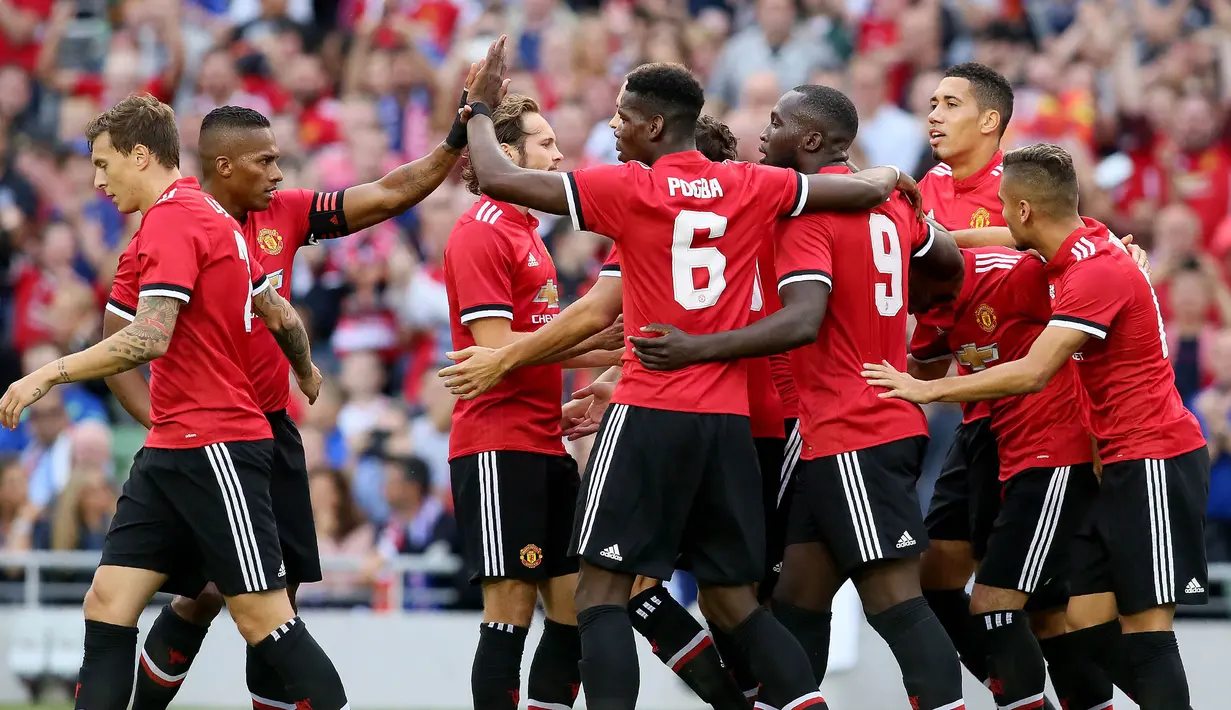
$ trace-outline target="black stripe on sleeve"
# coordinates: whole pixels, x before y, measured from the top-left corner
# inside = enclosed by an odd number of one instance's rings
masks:
[[[130,316],[135,317],[136,310],[120,302],[114,298],[109,298],[107,303],[114,308]]]
[[[149,283],[141,285],[139,293],[139,298],[153,296],[166,296],[173,297],[186,302],[190,301],[192,294],[192,289],[174,284],[164,283]]]
[[[621,266],[617,264],[608,264],[601,266],[599,276],[618,277],[622,276]]]
[[[832,276],[828,272],[817,269],[809,270],[797,270],[789,272],[780,277],[778,281],[778,289],[781,290],[784,286],[794,283],[805,281],[818,281],[824,283],[832,289]]]
[[[805,175],[797,171],[796,173],[796,185],[797,183],[796,195],[790,216],[797,216],[801,214],[804,208],[807,198],[807,179]]]
[[[1055,325],[1063,327],[1068,327],[1085,332],[1101,339],[1105,339],[1109,333],[1109,326],[1085,319],[1072,316],[1062,315],[1053,315],[1049,321],[1049,325]]]
[[[507,304],[481,304],[461,310],[459,314],[460,320],[463,324],[482,318],[495,317],[501,317],[513,320],[513,309],[511,305]]]
[[[350,233],[346,220],[343,207],[345,196],[345,190],[330,192],[318,192],[314,193],[308,217],[308,235],[305,243],[312,245],[320,241],[345,236]]]
[[[569,172],[564,174],[569,193],[568,197],[568,201],[574,222],[574,227],[579,231],[589,231],[584,217],[579,190],[574,173]]]
[[[251,287],[251,292],[253,296],[258,295],[272,284],[269,282],[267,275],[263,274],[252,282]]]

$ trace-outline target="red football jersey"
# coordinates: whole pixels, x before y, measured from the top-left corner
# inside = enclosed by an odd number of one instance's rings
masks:
[[[651,322],[670,324],[692,334],[707,334],[744,327],[749,321],[759,246],[780,216],[799,214],[807,197],[807,181],[793,170],[740,162],[712,162],[695,150],[663,156],[652,167],[638,162],[593,167],[563,174],[574,228],[603,234],[619,243],[623,286],[623,309],[626,332],[635,334]],[[743,361],[704,363],[669,372],[647,371],[629,348],[624,355],[622,376],[613,396],[613,402],[671,411],[749,415],[746,365]]]
[[[139,278],[137,271],[137,241],[135,235],[119,258],[117,268],[106,307],[107,310],[131,322],[134,319],[138,302]]]
[[[1003,154],[998,150],[981,170],[963,180],[955,180],[950,166],[942,162],[931,169],[918,183],[928,216],[950,231],[995,226],[1005,226],[998,192],[1001,181]],[[936,314],[923,314],[917,318],[918,324],[911,348],[944,347],[944,339],[935,330],[946,325],[944,320],[935,321]],[[989,416],[990,411],[986,402],[962,403],[964,424]],[[959,363],[959,374],[969,374],[969,370],[963,370]]]
[[[817,341],[790,353],[799,394],[801,427],[804,444],[801,459],[808,460],[859,450],[927,433],[926,420],[920,406],[902,400],[879,398],[879,388],[870,387],[860,374],[863,364],[887,360],[900,370],[906,366],[906,287],[912,255],[926,251],[932,245],[932,228],[917,221],[910,205],[898,195],[870,212],[851,214],[813,214],[780,223],[777,235],[778,288],[804,280],[821,281],[832,289]],[[850,172],[844,167],[831,167],[823,172]]]
[[[937,351],[912,351],[919,360],[954,356],[965,370],[975,372],[1024,357],[1051,317],[1051,305],[1045,294],[1045,279],[1043,261],[1008,248],[990,247],[964,250],[965,274],[962,289],[950,312],[952,317]],[[1088,422],[1088,404],[1078,380],[1075,363],[1067,362],[1041,392],[989,401],[992,427],[998,442],[1002,481],[1016,473],[1032,467],[1061,467],[1092,461]]]
[[[774,383],[769,358],[753,358],[747,360],[749,411],[751,428],[754,438],[783,438],[785,433],[783,407]],[[774,291],[764,289],[764,284],[772,282],[772,262],[766,267],[765,255],[767,250],[772,259],[773,240],[765,240],[758,258],[754,293],[752,299],[752,311],[751,320],[755,321],[769,314],[767,306],[769,296]],[[621,276],[618,248],[614,246],[600,270],[600,276]]]
[[[512,205],[483,197],[457,221],[446,244],[444,264],[453,346],[456,351],[476,344],[467,324],[479,319],[497,317],[510,319],[513,332],[533,332],[556,317],[559,312],[556,271],[552,259],[537,232],[538,220]],[[523,367],[509,373],[498,386],[472,400],[459,400],[453,409],[449,459],[485,451],[510,450],[563,455],[564,450],[560,425],[560,404],[562,400],[562,367],[558,364]]]
[[[1110,239],[1106,226],[1087,218],[1085,227],[1072,232],[1045,268],[1054,312],[1048,325],[1075,329],[1092,336],[1073,357],[1090,402],[1091,424],[1104,463],[1128,460],[1172,458],[1206,445],[1196,418],[1185,409],[1175,385],[1163,322],[1149,279],[1138,267],[1119,240]]]
[[[777,353],[769,357],[770,375],[781,405],[783,417],[794,419],[799,417],[798,393],[795,386],[789,353]],[[761,284],[774,284],[776,277],[776,239],[767,240],[768,248],[763,248],[758,258],[758,264],[762,277]],[[777,289],[773,287],[763,288],[764,303],[764,315],[767,316],[781,309],[782,305]]]
[[[290,300],[291,272],[297,250],[302,246],[316,243],[320,239],[339,237],[348,233],[342,208],[345,191],[323,193],[294,189],[277,191],[268,209],[248,214],[241,228],[257,261],[261,263],[272,287],[285,299]],[[271,333],[259,322],[254,325],[250,351],[249,377],[257,394],[258,405],[266,412],[274,412],[288,408],[290,387],[290,365]]]
[[[195,177],[177,180],[145,214],[134,238],[140,297],[165,296],[183,301],[167,354],[151,362],[150,390],[152,427],[145,444],[152,448],[200,448],[212,443],[266,439],[272,436],[268,423],[257,403],[245,369],[252,326],[252,297],[270,285],[258,261],[249,258],[247,242],[238,229],[238,225],[217,202],[201,191]]]

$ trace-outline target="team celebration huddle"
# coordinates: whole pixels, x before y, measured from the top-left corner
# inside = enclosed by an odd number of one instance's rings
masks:
[[[482,587],[483,615],[470,680],[475,710],[519,708],[525,641],[540,602],[546,618],[528,669],[528,708],[607,710],[636,708],[640,681],[636,635],[705,703],[718,710],[823,708],[834,595],[852,581],[870,625],[894,653],[911,710],[962,710],[964,671],[980,680],[1000,710],[1112,708],[1115,686],[1145,710],[1190,710],[1189,688],[1172,624],[1176,605],[1204,605],[1208,586],[1204,532],[1211,466],[1201,429],[1178,395],[1145,253],[1079,212],[1078,180],[1070,154],[1044,143],[1001,153],[1000,140],[1013,114],[1013,91],[1004,77],[980,63],[954,65],[934,89],[928,131],[936,166],[919,183],[893,167],[854,167],[847,156],[860,128],[855,104],[836,88],[804,84],[785,93],[765,119],[759,164],[738,161],[732,131],[705,114],[701,84],[680,64],[643,64],[627,74],[610,121],[621,163],[564,171],[554,132],[533,97],[508,93],[505,37],[469,70],[453,129],[434,151],[371,182],[331,193],[279,188],[278,147],[268,118],[251,109],[221,106],[200,124],[201,179],[181,176],[175,113],[151,96],[130,96],[93,120],[88,130],[97,186],[125,213],[141,212],[143,223],[119,262],[99,344],[57,360],[8,387],[0,406],[6,428],[55,385],[101,378],[149,434],[123,489],[85,605],[85,645],[74,707],[86,710],[162,710],[171,702],[224,603],[247,644],[246,680],[256,710],[341,710],[349,707],[341,676],[296,611],[297,586],[322,579],[302,441],[287,409],[292,378],[311,402],[322,387],[304,323],[288,301],[295,252],[401,215],[439,187],[466,152],[463,180],[478,199],[456,222],[443,255],[455,363],[439,373],[457,399],[448,446],[452,494],[470,581]],[[595,286],[561,310],[557,274],[534,214],[558,215],[614,242]],[[928,445],[925,403],[961,402],[963,417],[926,513],[916,490]],[[662,585],[679,569],[696,578],[703,625]],[[158,590],[174,594],[138,650],[138,616]],[[563,368],[607,368],[564,407]],[[565,450],[564,440],[596,436],[583,470]]]

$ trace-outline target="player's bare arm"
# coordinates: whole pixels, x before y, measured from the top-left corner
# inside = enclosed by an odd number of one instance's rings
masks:
[[[828,211],[833,212],[857,212],[872,209],[889,198],[895,190],[900,190],[921,216],[922,199],[917,185],[912,177],[891,167],[875,167],[851,174],[806,174],[808,195],[804,206],[804,212]]]
[[[973,229],[957,230],[950,232],[958,247],[963,248],[973,248],[991,246],[996,246],[1010,248],[1018,248],[1007,227],[986,227]],[[1119,238],[1140,269],[1149,275],[1152,271],[1146,251],[1134,243],[1134,236],[1130,234]],[[939,227],[932,219],[928,221],[933,225]]]
[[[928,277],[937,281],[946,281],[955,278],[962,273],[965,267],[962,254],[952,235],[942,227],[931,224],[932,234],[930,240],[912,258],[912,269],[919,269]]]
[[[272,288],[266,288],[253,297],[253,310],[263,321],[291,365],[301,389],[308,398],[310,404],[314,402],[319,392],[322,377],[312,361],[310,344],[304,323],[296,310]]]
[[[531,364],[543,364],[559,361],[553,358],[559,355],[566,355],[613,324],[622,311],[622,289],[619,279],[600,278],[592,289],[571,305],[562,310],[559,316],[532,333],[496,348],[473,347],[445,354],[457,363],[440,371],[440,376],[448,378],[445,383],[454,393],[470,399],[491,389],[510,371]],[[476,340],[482,344],[477,333],[471,328]]]
[[[871,386],[886,387],[889,391],[879,394],[883,398],[898,398],[922,404],[940,401],[949,402],[964,402],[989,400],[1041,391],[1061,367],[1079,350],[1089,337],[1086,333],[1065,327],[1049,326],[1036,339],[1026,357],[972,374],[924,382],[898,371],[886,362],[879,364],[865,364],[862,374]]]
[[[821,281],[801,281],[783,286],[780,291],[782,306],[780,310],[746,327],[734,330],[697,336],[686,333],[672,326],[653,323],[642,330],[659,336],[629,337],[636,355],[649,370],[673,370],[697,363],[760,357],[788,351],[816,341],[827,306],[830,287]]]
[[[108,377],[131,370],[164,355],[169,347],[182,301],[176,298],[161,296],[149,296],[139,298],[137,313],[133,321],[111,336],[83,351],[66,356],[44,366],[11,385],[0,402],[0,424],[11,429],[16,427],[24,409],[40,399],[55,385]]]
[[[907,364],[907,373],[916,379],[928,381],[942,378],[947,375],[951,367],[953,359],[950,355],[928,360],[919,360],[912,355],[908,355]]]
[[[105,383],[124,409],[138,422],[148,429],[152,427],[150,416],[150,397],[148,383],[138,369],[132,369],[105,378]],[[110,337],[128,325],[128,321],[109,310],[104,313],[103,332],[104,339]]]
[[[415,206],[442,184],[457,163],[462,151],[442,142],[428,154],[416,160],[398,167],[376,181],[347,188],[343,208],[347,227],[352,231],[359,231],[398,216]]]

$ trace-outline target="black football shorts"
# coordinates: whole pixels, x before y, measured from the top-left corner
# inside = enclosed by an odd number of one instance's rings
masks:
[[[1086,517],[1098,494],[1098,480],[1090,463],[1052,468],[1031,468],[1018,472],[1002,485],[1003,502],[987,543],[987,550],[976,575],[976,583],[1003,589],[1013,589],[1032,595],[1048,590],[1046,596],[1061,601],[1067,594],[1075,537],[1081,523]]]
[[[784,420],[785,439],[759,438],[755,440],[762,477],[762,501],[765,515],[766,535],[766,571],[758,589],[758,599],[763,602],[770,599],[781,571],[789,511],[794,488],[790,485],[802,448],[802,439],[798,419],[790,418]]]
[[[579,478],[577,464],[571,456],[519,451],[490,451],[458,457],[450,460],[451,484],[456,518],[462,538],[465,563],[473,584],[487,580],[514,579],[536,582],[578,572],[578,561],[567,553],[577,501]]]
[[[213,444],[201,448],[181,449],[144,448],[137,453],[104,543],[101,564],[152,570],[169,575],[162,591],[195,598],[210,580],[225,597],[286,587],[286,575],[270,493],[270,474],[274,445],[271,439]]]
[[[590,564],[601,568],[659,579],[669,579],[676,568],[688,569],[703,586],[737,586],[758,583],[765,572],[765,531],[761,475],[748,417],[729,414],[700,414],[613,404],[606,413],[582,481],[583,496],[579,500],[570,549]]]
[[[990,418],[985,417],[973,422],[960,424],[934,488],[925,520],[930,540],[966,541],[972,544],[975,559],[981,559],[986,550],[987,540],[999,511],[999,459],[996,438],[990,427]]]
[[[1072,595],[1114,592],[1120,613],[1133,614],[1161,605],[1204,605],[1208,599],[1208,574],[1204,530],[1210,478],[1210,460],[1205,446],[1171,459],[1146,459],[1104,463],[1099,494],[1076,539]]]
[[[866,564],[880,560],[918,556],[928,547],[928,538],[916,489],[927,444],[927,437],[915,436],[852,452],[801,461],[795,470],[795,490],[787,529],[786,544],[820,542],[826,546],[839,570],[847,577]]]
[[[274,449],[270,486],[270,493],[280,541],[288,585],[316,582],[323,578],[313,513],[309,479],[304,449],[298,429],[286,410],[266,414],[273,433]]]

